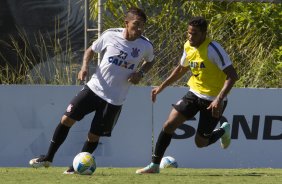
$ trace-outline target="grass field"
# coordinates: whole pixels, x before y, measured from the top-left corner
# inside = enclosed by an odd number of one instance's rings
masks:
[[[282,183],[282,169],[273,169],[269,168],[263,169],[198,169],[180,168],[174,169],[170,168],[161,170],[161,174],[139,175],[135,174],[136,168],[97,168],[96,172],[91,176],[75,175],[63,175],[62,172],[67,168],[63,167],[53,167],[46,169],[42,168],[38,169],[28,168],[0,168],[0,183],[3,184],[15,183],[24,184],[59,184],[64,183],[68,184],[72,183],[81,184],[91,183],[100,184],[104,183],[125,184],[143,183],[146,184],[191,184],[198,184],[202,183],[207,184],[278,184]]]

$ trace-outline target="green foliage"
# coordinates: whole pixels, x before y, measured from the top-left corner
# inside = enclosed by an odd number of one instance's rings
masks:
[[[145,34],[152,42],[154,46],[156,58],[154,68],[144,78],[141,85],[159,85],[170,73],[179,61],[182,53],[183,45],[186,41],[187,21],[193,16],[205,16],[210,23],[209,32],[209,36],[223,45],[229,54],[240,76],[240,80],[236,84],[237,87],[267,87],[282,88],[282,38],[282,5],[277,3],[253,3],[218,1],[206,1],[166,0],[162,1],[154,0],[104,0],[103,11],[103,30],[112,27],[124,27],[123,17],[124,11],[132,6],[138,6],[145,10],[148,18]],[[38,34],[36,38],[36,52],[30,49],[30,43],[24,32],[19,31],[19,38],[10,38],[11,42],[8,44],[0,40],[0,44],[4,45],[14,51],[21,62],[17,70],[11,68],[6,60],[0,52],[0,60],[8,64],[0,67],[0,83],[5,84],[19,84],[25,83],[32,84],[36,83],[43,84],[77,84],[78,82],[75,78],[79,66],[74,60],[74,55],[72,52],[71,43],[67,42],[66,48],[61,47],[60,42],[56,42],[58,38],[44,38]],[[92,20],[96,22],[98,13],[98,0],[90,0],[90,11]],[[190,73],[188,75],[177,82],[175,85],[185,85]],[[46,66],[42,67],[35,63],[51,60],[55,62],[46,63],[48,70],[45,70]],[[19,46],[19,42],[25,43],[23,47]],[[46,80],[46,73],[50,73]],[[55,57],[49,55],[50,51]],[[28,68],[34,68],[31,72]]]
[[[74,62],[74,58],[72,50],[70,45],[67,45],[67,49],[63,50],[60,44],[60,42],[55,39],[43,37],[41,33],[36,34],[34,37],[35,41],[35,45],[31,46],[30,40],[27,36],[26,32],[18,28],[18,32],[19,38],[10,37],[10,43],[0,41],[0,43],[11,49],[16,55],[18,59],[18,68],[12,67],[6,59],[0,54],[0,60],[2,60],[7,64],[0,67],[0,84],[48,84],[59,85],[66,84],[64,85],[78,84],[78,81],[76,79],[76,74],[80,67]],[[53,56],[49,55],[51,52]]]
[[[182,53],[182,47],[186,40],[187,22],[191,16],[204,16],[210,21],[209,33],[210,37],[222,44],[229,54],[241,78],[236,85],[238,87],[282,87],[281,80],[281,67],[282,21],[281,17],[282,8],[281,4],[269,3],[218,2],[206,1],[188,1],[182,0],[178,1],[170,0],[166,0],[161,2],[154,0],[139,0],[125,1],[127,0],[111,1],[105,1],[104,11],[110,16],[104,17],[103,21],[104,29],[123,25],[123,20],[121,16],[128,7],[137,6],[143,8],[147,14],[149,18],[145,35],[153,42],[156,54],[156,59],[154,67],[149,74],[150,77],[146,77],[142,84],[145,85],[157,85],[167,77],[178,61]],[[180,80],[176,85],[185,85],[187,77]],[[92,0],[90,5],[95,5],[98,0]],[[94,9],[98,6],[92,6],[92,13],[98,12]]]

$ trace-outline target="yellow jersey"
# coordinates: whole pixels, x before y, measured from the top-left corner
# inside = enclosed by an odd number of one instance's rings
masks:
[[[184,45],[184,50],[186,57],[182,65],[185,66],[189,66],[193,75],[190,78],[187,83],[190,88],[197,93],[208,96],[214,97],[218,95],[222,88],[226,79],[226,74],[213,62],[209,60],[208,55],[208,47],[211,43],[212,39],[206,38],[204,42],[197,48],[191,46],[188,40]],[[213,48],[218,52],[214,45]]]

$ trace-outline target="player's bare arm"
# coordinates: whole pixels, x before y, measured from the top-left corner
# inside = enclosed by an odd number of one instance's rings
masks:
[[[148,62],[144,61],[142,65],[139,70],[138,69],[135,73],[134,71],[130,76],[129,75],[128,82],[131,82],[133,84],[138,84],[140,81],[148,71],[152,68],[153,64],[153,62]]]
[[[224,72],[227,76],[227,78],[220,92],[216,98],[210,105],[207,109],[211,109],[212,111],[212,115],[217,118],[221,116],[223,108],[223,100],[227,95],[230,91],[235,83],[239,78],[237,73],[233,66],[234,65],[230,65],[223,70]]]
[[[189,67],[185,67],[179,64],[172,72],[168,78],[159,86],[154,88],[151,92],[151,98],[154,103],[156,100],[156,98],[157,94],[158,94],[164,89],[171,84],[178,80],[185,74],[186,74],[189,69]]]
[[[78,74],[78,79],[82,81],[84,81],[85,80],[88,73],[88,69],[90,60],[93,58],[94,54],[94,52],[93,52],[91,47],[89,47],[85,52],[83,58],[82,66],[81,69]]]

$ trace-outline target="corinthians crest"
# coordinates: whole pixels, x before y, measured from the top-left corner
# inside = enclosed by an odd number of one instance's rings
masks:
[[[139,53],[140,49],[136,48],[132,48],[131,56],[134,57],[138,57],[139,55]]]

